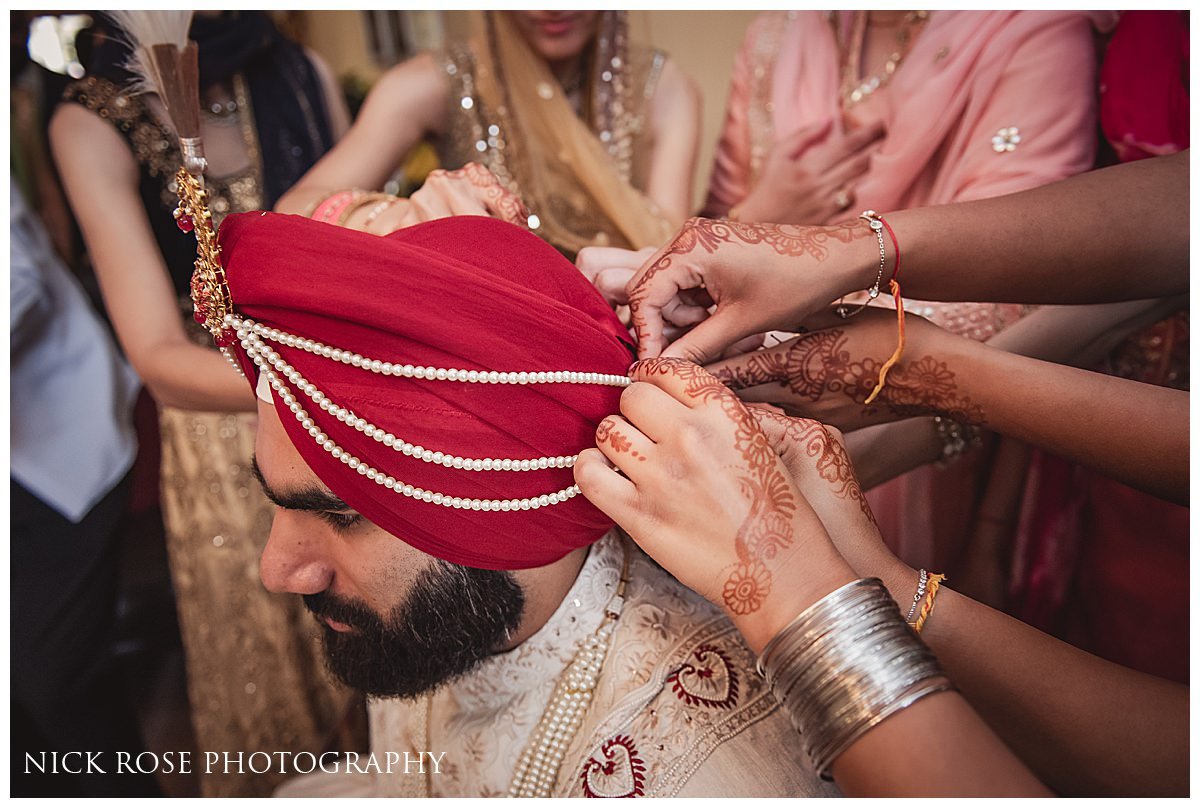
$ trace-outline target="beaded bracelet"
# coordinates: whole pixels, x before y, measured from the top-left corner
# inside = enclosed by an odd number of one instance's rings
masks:
[[[399,196],[388,195],[369,211],[362,224],[362,229],[367,230],[380,215],[401,200]]]
[[[928,695],[953,688],[932,653],[902,619],[896,605],[878,578],[853,580],[808,608],[767,644],[757,663],[774,695],[791,718],[819,775],[829,780],[833,761],[872,727]]]
[[[981,444],[980,430],[976,426],[962,423],[954,419],[938,416],[934,416],[933,420],[943,445],[941,457],[935,462],[938,468],[946,468],[963,455],[970,448]]]
[[[926,569],[922,568],[919,572],[918,586],[916,592],[913,597],[911,606],[905,618],[906,622],[911,623],[913,616],[916,611],[917,607],[925,593],[928,580],[928,573]]]
[[[335,223],[341,226],[345,226],[351,217],[362,208],[366,206],[379,201],[388,199],[391,195],[380,192],[367,192],[361,194],[340,210]]]

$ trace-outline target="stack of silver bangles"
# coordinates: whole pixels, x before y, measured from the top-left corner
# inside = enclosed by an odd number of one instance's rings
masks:
[[[788,713],[819,775],[828,780],[833,761],[869,729],[927,695],[954,688],[942,671],[934,655],[905,622],[902,614],[879,578],[867,578],[848,583],[806,609],[769,643],[758,659],[758,670]]]

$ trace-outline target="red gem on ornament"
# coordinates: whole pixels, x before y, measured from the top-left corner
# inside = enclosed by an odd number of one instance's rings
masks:
[[[207,318],[206,314],[198,309],[194,311],[193,318],[196,322],[202,325],[204,324]]]
[[[236,342],[236,336],[230,329],[224,330],[214,338],[214,341],[217,346],[223,348],[232,345]]]
[[[191,216],[187,214],[183,214],[176,218],[176,224],[181,231],[188,234],[194,230],[194,222]]]

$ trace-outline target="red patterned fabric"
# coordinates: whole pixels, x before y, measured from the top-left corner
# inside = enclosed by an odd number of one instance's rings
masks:
[[[241,317],[384,362],[489,371],[573,371],[624,374],[633,359],[627,332],[592,286],[568,261],[539,238],[506,223],[480,217],[459,217],[428,222],[382,237],[286,215],[251,213],[226,217],[219,236],[234,309]],[[335,403],[408,441],[436,451],[477,458],[530,458],[574,454],[591,445],[598,421],[617,410],[621,388],[584,384],[497,385],[399,378],[377,374],[284,346],[271,347]],[[500,512],[455,509],[411,499],[369,480],[321,449],[277,397],[275,405],[294,445],[321,481],[368,519],[414,547],[450,562],[489,569],[519,569],[544,565],[600,538],[612,523],[582,497],[539,510]],[[468,472],[412,459],[341,423],[299,394],[298,398],[319,427],[344,450],[405,483],[458,497],[490,499],[526,498],[559,490],[573,484],[571,468],[518,472]],[[238,346],[235,353],[253,385],[258,369]]]

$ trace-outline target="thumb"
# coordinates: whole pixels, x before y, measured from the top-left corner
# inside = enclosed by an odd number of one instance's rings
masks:
[[[730,345],[752,332],[736,326],[727,312],[718,307],[717,311],[663,350],[661,356],[681,358],[700,365],[706,365],[718,358]]]

